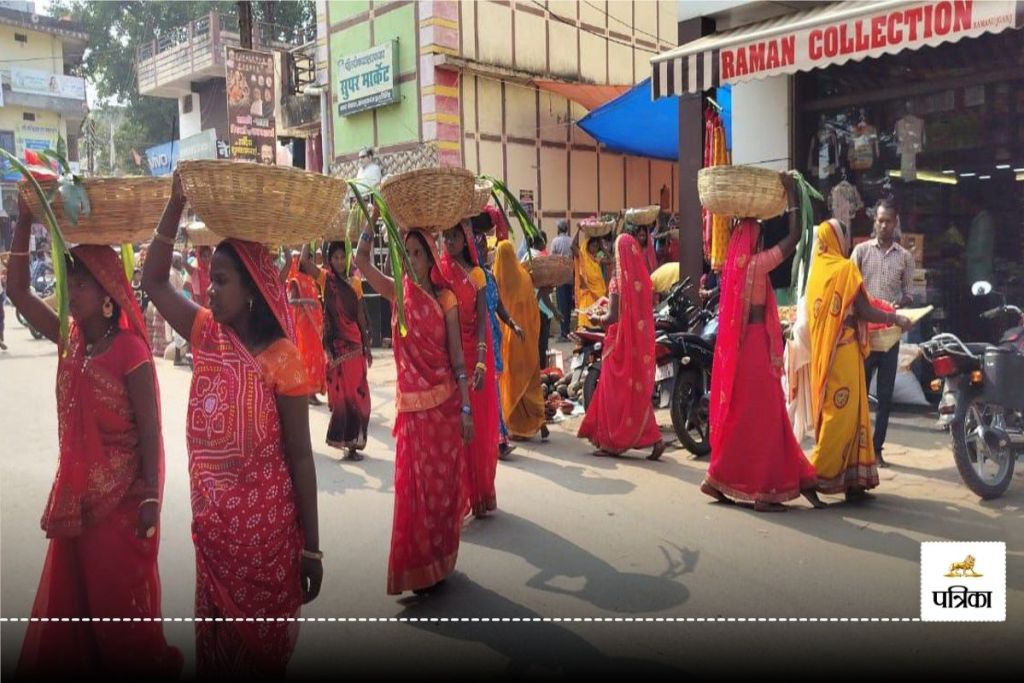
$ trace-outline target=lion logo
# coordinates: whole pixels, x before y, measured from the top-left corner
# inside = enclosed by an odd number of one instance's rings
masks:
[[[830,308],[830,314],[833,316],[838,316],[841,311],[842,300],[839,294],[835,293],[833,296]]]
[[[841,410],[847,405],[850,397],[850,390],[844,387],[837,390],[834,395],[833,400],[835,407]]]
[[[955,577],[959,578],[968,577],[981,577],[982,575],[977,573],[974,568],[975,566],[975,559],[972,555],[968,555],[962,562],[955,562],[950,565],[950,570],[944,575],[947,577]]]

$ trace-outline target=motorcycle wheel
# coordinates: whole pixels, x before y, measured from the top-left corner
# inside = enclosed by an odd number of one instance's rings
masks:
[[[970,490],[984,500],[1000,497],[1007,489],[1012,479],[1015,461],[1015,454],[1011,444],[1001,449],[994,449],[985,441],[981,434],[983,427],[992,426],[996,416],[989,405],[979,397],[965,397],[961,395],[958,400],[956,412],[950,426],[954,449],[954,459],[961,477]]]
[[[588,410],[597,387],[600,376],[600,366],[595,365],[588,368],[582,391],[584,408]]]
[[[707,456],[711,450],[709,438],[709,407],[703,387],[710,386],[710,377],[704,368],[685,370],[676,377],[670,405],[670,410],[673,427],[678,438],[685,448],[698,457]],[[700,373],[704,373],[703,379]]]

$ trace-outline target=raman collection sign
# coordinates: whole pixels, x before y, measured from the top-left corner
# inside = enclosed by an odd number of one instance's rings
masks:
[[[234,159],[269,164],[276,163],[275,86],[274,60],[272,54],[228,46],[226,50],[226,87],[229,130],[230,157]]]
[[[337,63],[337,87],[338,115],[343,116],[397,102],[399,98],[395,72],[398,62],[398,40],[392,40],[387,43],[375,46],[368,50],[340,58]]]
[[[1016,3],[1009,1],[952,0],[936,2],[916,3],[847,20],[793,31],[764,40],[722,49],[719,54],[721,83],[795,71],[804,71],[850,59],[896,52],[903,49],[937,44],[1013,27],[1016,23]]]

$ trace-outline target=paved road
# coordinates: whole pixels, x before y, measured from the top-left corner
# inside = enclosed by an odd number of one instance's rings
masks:
[[[762,672],[764,667],[833,675],[905,665],[919,672],[983,671],[998,664],[1009,673],[1024,632],[1019,617],[1024,604],[1023,483],[1018,477],[1006,498],[981,505],[958,480],[945,435],[933,430],[931,416],[896,415],[877,502],[815,511],[798,503],[786,514],[765,514],[713,504],[696,489],[707,464],[671,448],[660,463],[636,458],[594,458],[573,434],[574,422],[554,426],[550,443],[521,445],[513,461],[499,465],[499,512],[490,519],[470,522],[464,531],[457,573],[442,591],[426,600],[386,596],[385,575],[393,499],[392,404],[395,368],[382,350],[370,376],[374,403],[368,459],[360,463],[343,463],[322,443],[329,417],[326,408],[312,408],[311,421],[320,492],[319,503],[326,576],[321,597],[303,612],[306,617],[695,618],[788,618],[801,617],[916,618],[919,612],[919,542],[926,540],[999,540],[1008,542],[1009,623],[1001,624],[703,622],[353,623],[304,623],[292,667],[292,674],[393,675],[628,675],[654,677],[692,674]],[[34,342],[10,314],[7,339],[12,350],[0,354],[0,608],[3,617],[27,617],[46,549],[38,520],[52,480],[57,454],[54,396],[55,352],[48,342]],[[168,470],[161,555],[164,615],[171,618],[191,616],[194,579],[183,428],[190,373],[159,360]],[[4,624],[2,632],[3,673],[13,667],[24,626]],[[168,637],[186,653],[186,672],[193,668],[192,626],[188,623],[168,624]]]

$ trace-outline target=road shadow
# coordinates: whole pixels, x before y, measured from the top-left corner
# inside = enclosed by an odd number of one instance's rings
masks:
[[[857,504],[837,502],[834,496],[822,496],[832,505],[826,510],[806,510],[808,514],[779,514],[751,512],[738,506],[732,507],[736,514],[756,515],[757,522],[777,525],[818,538],[829,544],[839,544],[853,549],[896,558],[917,565],[920,561],[920,536],[927,536],[938,540],[961,541],[1007,541],[1006,526],[1024,524],[1020,494],[998,505],[988,506],[996,515],[992,516],[955,503],[908,497],[876,491],[876,500]],[[1007,553],[1007,588],[1024,591],[1024,556]],[[722,506],[722,510],[729,510],[731,506]]]
[[[520,447],[513,455],[511,460],[500,462],[499,469],[510,468],[537,475],[557,485],[574,492],[592,495],[625,495],[633,491],[636,487],[634,483],[626,480],[601,476],[587,476],[587,466],[570,464],[564,465],[530,456],[531,452]]]
[[[573,597],[589,604],[601,611],[622,614],[656,613],[681,605],[689,599],[689,590],[679,580],[683,575],[694,573],[700,553],[666,543],[659,547],[665,559],[665,569],[657,576],[621,571],[571,541],[519,516],[502,512],[465,528],[462,535],[462,542],[508,553],[520,557],[539,571],[525,583],[529,587],[554,594]],[[584,579],[582,588],[577,589],[564,588],[556,584],[559,579]]]
[[[370,443],[362,461],[349,461],[343,459],[345,452],[323,444],[315,444],[313,452],[317,476],[318,491],[334,495],[342,495],[349,491],[364,490],[382,493],[393,493],[394,475],[394,458],[384,458],[385,446]]]
[[[482,644],[508,660],[504,674],[509,677],[556,676],[569,679],[597,676],[604,679],[611,673],[629,674],[637,679],[678,679],[688,672],[662,664],[633,658],[610,657],[582,636],[555,622],[508,623],[416,621],[411,624],[415,628],[456,640]],[[407,598],[398,617],[418,619],[483,616],[531,619],[557,615],[541,615],[474,582],[457,571],[434,593],[424,598]]]

